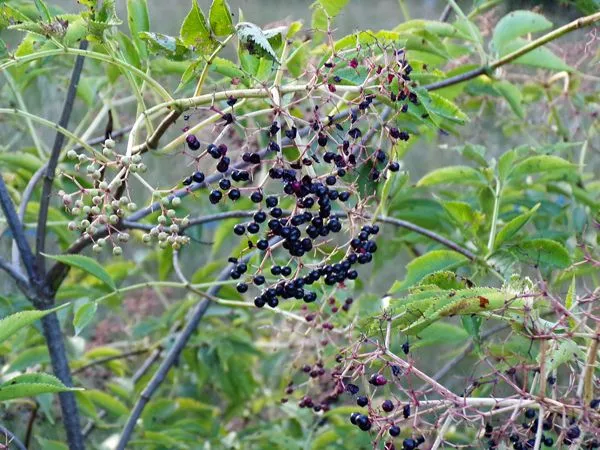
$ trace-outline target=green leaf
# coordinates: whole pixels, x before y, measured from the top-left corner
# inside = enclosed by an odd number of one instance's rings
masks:
[[[565,339],[556,347],[549,351],[546,360],[546,371],[550,373],[562,365],[570,362],[574,362],[585,358],[584,352],[580,349],[575,341],[571,339]]]
[[[247,22],[241,22],[236,25],[236,29],[239,40],[244,45],[251,55],[255,55],[261,57],[267,57],[279,63],[278,58],[263,30],[255,24]]]
[[[569,172],[576,169],[577,166],[560,157],[551,155],[540,155],[530,157],[513,166],[509,172],[507,178],[511,180],[519,179],[532,174],[546,174],[549,172]]]
[[[40,13],[42,17],[42,20],[51,21],[52,17],[47,6],[43,0],[34,0],[35,5],[37,9]]]
[[[213,0],[209,12],[210,27],[214,34],[218,36],[226,36],[232,34],[235,30],[232,20],[231,12],[226,0]]]
[[[189,51],[180,39],[167,35],[159,33],[141,32],[138,36],[149,45],[149,52],[161,54],[173,59],[180,59],[186,56],[189,52]]]
[[[548,268],[566,269],[570,264],[570,257],[566,248],[561,244],[555,241],[548,239],[533,239],[535,240],[526,241],[518,245],[514,253],[519,260],[532,264]]]
[[[193,46],[195,50],[203,54],[209,54],[214,48],[216,44],[215,40],[212,37],[204,15],[198,5],[197,0],[193,0],[192,4],[192,8],[184,20],[180,30],[181,41],[187,46]]]
[[[428,113],[462,125],[469,121],[468,116],[455,104],[446,98],[436,93],[419,90],[418,95],[419,100],[427,111]]]
[[[506,44],[511,42],[516,38],[526,35],[530,33],[534,33],[551,28],[553,24],[540,14],[525,10],[517,10],[511,12],[498,21],[493,31],[492,42],[497,51],[501,51]]]
[[[82,390],[78,388],[70,388],[61,383],[55,376],[39,373],[37,374],[27,374],[18,376],[0,385],[0,402],[12,399],[19,398],[30,397],[46,393],[52,393]]]
[[[130,412],[127,406],[117,399],[102,391],[98,390],[90,390],[86,391],[84,395],[88,397],[94,404],[116,416],[125,416]]]
[[[37,171],[43,164],[41,160],[35,156],[29,153],[22,153],[24,152],[14,153],[0,152],[0,163],[5,163],[9,168],[24,169],[33,173]]]
[[[545,47],[539,47],[514,60],[513,63],[521,64],[540,68],[561,71],[571,71],[575,70],[550,50]],[[528,41],[518,38],[509,42],[503,47],[501,57],[520,49],[528,45]]]
[[[49,314],[57,311],[67,306],[69,304],[64,304],[49,310],[40,310],[22,311],[6,317],[0,320],[0,343],[1,343],[21,329]]]
[[[86,272],[104,282],[108,286],[114,290],[117,290],[116,284],[112,278],[100,264],[90,257],[79,255],[50,255],[44,254],[44,256],[70,266],[78,268]]]
[[[418,283],[426,276],[435,272],[454,269],[466,263],[470,260],[463,255],[450,250],[434,250],[412,260],[407,266],[407,274],[403,281],[396,281],[390,289],[391,293],[406,289]]]
[[[466,166],[449,166],[433,170],[424,176],[417,182],[417,186],[430,186],[442,184],[454,184],[477,185],[485,185],[486,181],[481,172],[473,168]]]
[[[73,322],[73,325],[75,329],[75,336],[79,335],[82,330],[93,320],[97,311],[97,302],[93,301],[94,302],[87,302],[85,303],[75,311]]]
[[[140,37],[140,32],[148,32],[150,28],[150,22],[148,10],[147,0],[127,0],[127,18],[132,40],[138,51],[143,61],[147,58],[147,49],[145,43]]]
[[[30,347],[23,351],[19,352],[17,356],[11,361],[9,366],[6,368],[6,372],[11,372],[22,371],[35,365],[45,364],[51,361],[46,344],[36,346]]]
[[[525,115],[522,105],[522,97],[521,90],[513,84],[505,80],[501,81],[494,82],[493,86],[499,94],[503,96],[509,104],[514,113],[520,118],[523,119]]]
[[[571,311],[574,305],[574,302],[576,298],[576,279],[575,275],[573,275],[567,294],[565,300],[565,308],[570,311]],[[569,316],[567,319],[571,330],[575,330],[577,323],[573,317]]]
[[[339,14],[342,9],[346,6],[349,0],[318,0],[318,2],[325,11],[329,16],[335,16]]]
[[[535,213],[540,206],[540,202],[528,211],[516,217],[507,223],[498,233],[495,239],[495,249],[499,248],[502,244],[510,239],[524,226],[528,223],[531,218]]]

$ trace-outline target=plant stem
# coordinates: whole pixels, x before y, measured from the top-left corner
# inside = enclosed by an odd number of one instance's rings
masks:
[[[410,19],[410,14],[406,4],[405,0],[398,0],[399,6],[403,17],[402,17],[404,21],[409,21]]]
[[[227,44],[236,34],[232,34],[227,36],[223,41],[219,43],[213,52],[206,61],[197,84],[194,92],[194,96],[199,96],[202,90],[203,85],[207,76],[210,66],[215,58]]]
[[[0,425],[0,433],[1,433],[6,437],[5,441],[8,442],[7,446],[2,448],[10,449],[11,445],[13,445],[19,450],[27,450],[26,448],[20,440],[10,431],[6,428],[4,426]],[[0,445],[4,445],[3,442],[0,442]]]
[[[502,185],[500,180],[496,178],[496,188],[494,194],[494,203],[489,237],[487,247],[489,255],[493,252],[495,240],[499,211],[502,189]]]
[[[487,61],[487,56],[484,50],[481,42],[478,35],[475,32],[471,26],[471,23],[468,17],[464,14],[462,10],[454,0],[447,0],[449,4],[454,11],[457,16],[465,22],[469,30],[469,33],[475,44],[481,60],[481,64],[485,65]]]
[[[46,50],[19,57],[14,56],[9,60],[0,65],[0,72],[12,66],[56,55],[71,55],[82,56],[112,64],[129,71],[144,80],[166,101],[173,101],[172,97],[160,83],[145,73],[129,63],[122,61],[110,56],[92,51],[72,48],[59,48],[55,49]]]

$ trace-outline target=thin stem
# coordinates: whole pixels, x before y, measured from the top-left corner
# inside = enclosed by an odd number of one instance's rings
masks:
[[[42,279],[45,275],[45,259],[43,255],[45,251],[46,233],[46,224],[48,217],[49,206],[56,169],[64,140],[64,133],[57,132],[48,162],[44,178],[40,203],[36,236],[36,263],[39,274]],[[83,55],[78,55],[74,66],[58,126],[64,129],[68,126],[69,121],[74,104],[76,93],[83,67],[84,59]],[[81,40],[79,49],[85,51],[88,45],[88,40]]]
[[[402,17],[404,21],[409,21],[410,19],[410,14],[407,6],[405,0],[398,0],[399,6],[403,17]]]
[[[494,194],[494,203],[489,237],[487,247],[489,255],[493,252],[495,240],[499,211],[502,189],[502,185],[500,180],[496,178],[496,188]]]
[[[110,356],[94,360],[72,371],[72,374],[75,375],[84,371],[92,367],[103,364],[113,361],[127,358],[139,355],[144,354],[150,351],[150,348],[142,348],[144,349],[139,349],[117,355]]]
[[[142,71],[130,64],[110,56],[92,51],[72,48],[57,48],[38,52],[19,57],[14,56],[9,60],[0,65],[0,72],[12,66],[25,63],[39,59],[57,55],[81,55],[89,58],[98,60],[115,65],[129,71],[145,81],[166,101],[172,101],[173,99],[163,86],[157,81]]]
[[[466,22],[467,26],[469,30],[468,31],[476,46],[481,59],[481,63],[484,64],[487,62],[487,57],[480,40],[478,35],[474,31],[470,25],[470,21],[469,20],[462,10],[454,0],[447,0],[449,4],[459,18]]]
[[[232,34],[227,36],[223,41],[219,43],[213,52],[208,58],[202,71],[194,92],[194,96],[200,95],[203,85],[208,73],[210,67],[214,59],[235,35],[236,34]]]

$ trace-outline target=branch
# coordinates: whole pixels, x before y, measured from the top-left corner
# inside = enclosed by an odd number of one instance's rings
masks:
[[[27,450],[26,448],[20,440],[10,431],[6,428],[4,426],[0,425],[0,433],[4,434],[7,442],[8,442],[8,444],[5,448],[9,449],[11,444],[15,446],[18,450]],[[1,446],[3,444],[1,443],[0,443]]]
[[[19,271],[17,267],[0,257],[0,268],[6,272],[19,284],[23,286],[28,288],[30,287],[28,281],[23,274]]]
[[[14,204],[11,199],[3,178],[0,174],[0,204],[6,218],[14,239],[16,243],[29,280],[32,284],[37,283],[38,279],[37,272],[35,265],[35,258],[29,245],[25,237],[24,229],[15,209]]]
[[[64,134],[57,132],[52,149],[45,174],[40,204],[36,237],[36,261],[40,276],[45,277],[45,260],[42,254],[45,250],[46,230],[50,198],[57,165],[64,140]],[[58,125],[64,128],[68,127],[68,124],[72,110],[80,77],[83,67],[84,59],[84,55],[77,55],[61,116]],[[87,40],[81,40],[79,49],[85,51],[88,45]]]

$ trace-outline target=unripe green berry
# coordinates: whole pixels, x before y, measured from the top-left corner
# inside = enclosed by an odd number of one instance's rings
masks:
[[[85,229],[87,229],[90,225],[90,224],[89,220],[85,219],[80,222],[80,228]]]
[[[109,216],[109,219],[110,223],[114,225],[118,223],[119,219],[119,217],[117,215],[113,214]]]
[[[166,232],[160,232],[158,235],[158,240],[161,241],[161,242],[166,240],[168,236]]]
[[[101,210],[99,206],[93,206],[91,209],[91,213],[96,216],[97,214],[98,216],[101,212]]]
[[[76,215],[76,216],[80,214],[81,213],[81,209],[76,207],[71,209],[71,213],[72,215]]]
[[[107,148],[111,149],[115,148],[116,143],[115,142],[113,139],[109,138],[105,140],[104,145]]]
[[[77,224],[73,221],[72,221],[68,223],[68,229],[71,231],[75,231],[77,228]]]
[[[80,208],[84,206],[84,203],[80,200],[76,200],[74,204],[75,207]]]
[[[119,200],[119,206],[125,206],[128,202],[129,204],[129,198],[126,196],[122,196]]]
[[[108,183],[105,181],[101,181],[99,184],[99,189],[104,190],[108,189]]]
[[[126,242],[128,241],[130,236],[129,235],[128,233],[119,233],[117,237],[120,242]]]
[[[104,149],[103,147],[102,154],[105,156],[110,158],[111,157],[115,154],[114,153],[111,149],[105,147]]]
[[[144,173],[146,172],[148,168],[147,167],[144,163],[140,163],[138,166],[138,170],[140,173]]]
[[[181,248],[181,244],[179,242],[176,242],[172,243],[172,246],[173,250],[179,250]]]
[[[189,219],[190,218],[186,217],[181,220],[181,226],[183,227],[187,227],[189,224]]]
[[[176,224],[171,224],[169,228],[169,230],[173,233],[178,233],[179,231],[179,226]]]
[[[153,227],[150,231],[150,235],[155,237],[158,236],[158,235],[160,231],[158,227]]]
[[[144,234],[142,238],[142,240],[144,243],[148,243],[151,242],[152,236],[148,234]]]
[[[129,211],[133,211],[137,210],[137,204],[133,202],[131,202],[127,204],[127,208]]]
[[[97,244],[101,246],[101,247],[105,247],[107,242],[107,239],[105,238],[100,238],[99,240],[98,238]]]
[[[82,163],[86,161],[87,161],[87,156],[84,154],[79,154],[78,157],[79,162]]]
[[[67,152],[67,156],[68,158],[73,160],[78,158],[78,155],[76,151],[71,149]]]
[[[97,253],[101,252],[102,250],[101,246],[97,244],[94,244],[92,248],[93,251]]]
[[[123,251],[121,247],[117,246],[116,245],[113,249],[113,255],[118,256],[122,255]]]
[[[100,180],[102,177],[102,172],[100,170],[96,170],[96,171],[92,173],[91,177],[95,180]]]
[[[91,209],[91,207],[87,205],[82,208],[82,212],[86,215],[88,215],[90,213]]]
[[[176,207],[180,205],[181,203],[181,198],[177,197],[174,197],[171,203],[173,207]]]
[[[121,163],[126,166],[130,164],[131,162],[131,158],[128,156],[123,156],[121,159]]]
[[[142,159],[141,155],[137,154],[136,154],[132,156],[132,162],[137,164],[141,162],[142,160]]]
[[[167,220],[166,216],[162,215],[158,217],[157,220],[160,225],[165,225],[167,221]]]
[[[170,199],[167,197],[163,197],[161,200],[161,204],[164,206],[169,206],[170,202]]]
[[[168,244],[165,239],[165,241],[163,241],[159,242],[159,247],[163,249],[166,249],[167,248],[169,244]]]
[[[130,164],[129,167],[130,172],[133,173],[137,173],[138,171],[138,166],[135,164]]]
[[[168,209],[170,210],[167,210],[167,217],[172,218],[176,216],[176,211],[172,209]]]

